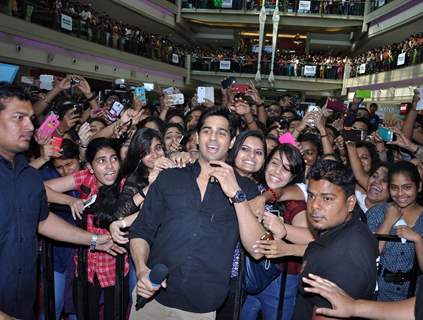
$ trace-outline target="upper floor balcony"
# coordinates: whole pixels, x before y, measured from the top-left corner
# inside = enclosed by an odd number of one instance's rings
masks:
[[[285,27],[307,27],[317,29],[326,29],[329,31],[340,31],[344,29],[358,28],[362,26],[363,16],[365,4],[365,0],[349,1],[329,1],[325,0],[317,1],[289,0],[281,0],[279,3],[279,11],[281,18],[279,24]],[[192,23],[214,27],[245,27],[258,25],[258,17],[261,7],[256,4],[260,1],[238,0],[231,0],[221,1],[221,5],[217,6],[214,1],[200,0],[182,0],[181,16]],[[271,0],[266,0],[266,10],[268,17],[265,23],[272,25],[272,17],[275,6],[275,1]]]

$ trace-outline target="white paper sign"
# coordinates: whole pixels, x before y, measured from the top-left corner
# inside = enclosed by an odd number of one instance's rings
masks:
[[[220,62],[220,70],[230,70],[231,66],[231,61],[223,60],[221,61]]]
[[[61,14],[61,28],[71,31],[72,31],[72,17],[71,17],[67,15]]]
[[[221,7],[222,8],[232,8],[233,3],[232,2],[234,1],[230,0],[222,0]]]
[[[310,11],[311,3],[311,1],[307,1],[301,0],[299,2],[298,12],[306,12]]]
[[[364,74],[366,71],[366,63],[365,65],[364,63],[360,65],[359,70],[359,74]]]
[[[405,53],[402,53],[398,55],[397,64],[397,66],[404,65],[405,63]]]
[[[378,0],[378,7],[380,7],[384,5],[385,4],[385,0]]]
[[[178,64],[179,62],[179,56],[176,54],[172,54],[172,63]]]
[[[304,68],[304,76],[315,76],[316,72],[316,66],[305,65]]]

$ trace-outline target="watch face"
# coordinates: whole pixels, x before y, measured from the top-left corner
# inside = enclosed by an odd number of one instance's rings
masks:
[[[236,203],[237,202],[242,202],[246,200],[247,198],[245,192],[241,191],[238,191],[235,196]]]

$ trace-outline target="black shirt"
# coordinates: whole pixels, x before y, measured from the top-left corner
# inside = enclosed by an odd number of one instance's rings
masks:
[[[192,312],[203,313],[216,310],[224,301],[228,292],[233,253],[239,236],[238,224],[235,211],[218,183],[209,183],[202,202],[199,188],[196,180],[200,173],[201,168],[198,162],[185,168],[177,169],[169,169],[162,172],[151,186],[141,210],[130,231],[129,238],[141,238],[148,242],[151,248],[148,263],[150,268],[159,263],[165,264],[170,269],[167,281],[167,289],[161,289],[156,297],[157,301],[166,306]],[[257,187],[251,180],[237,175],[237,179],[240,186],[247,194],[248,200],[259,194]]]
[[[302,276],[306,276],[310,273],[326,278],[335,283],[354,298],[372,299],[377,279],[376,260],[378,256],[378,248],[377,241],[366,225],[359,220],[357,214],[354,214],[350,220],[320,235],[318,239],[310,243],[305,252]],[[304,291],[304,283],[300,280],[293,320],[308,320],[312,319],[313,311],[314,306],[321,307],[332,307],[330,303],[319,295],[308,293]]]
[[[17,154],[14,165],[0,156],[0,278],[0,310],[11,316],[21,319],[34,319],[33,306],[35,301],[36,289],[37,228],[39,222],[48,216],[48,206],[44,187],[41,176],[35,169],[29,166],[23,155]]]

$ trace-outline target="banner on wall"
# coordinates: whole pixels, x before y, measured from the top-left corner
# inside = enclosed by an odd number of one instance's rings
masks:
[[[359,74],[364,74],[366,71],[366,64],[364,63],[360,65],[359,70]]]
[[[222,70],[230,70],[231,68],[231,61],[223,60],[221,62],[220,60],[220,65],[219,69]]]
[[[70,31],[72,31],[72,17],[71,17],[67,15],[61,14],[61,28]]]
[[[405,56],[406,54],[404,53],[402,53],[398,55],[397,64],[397,66],[404,65],[405,63]]]
[[[304,76],[315,76],[316,72],[316,66],[305,65],[304,68]]]

